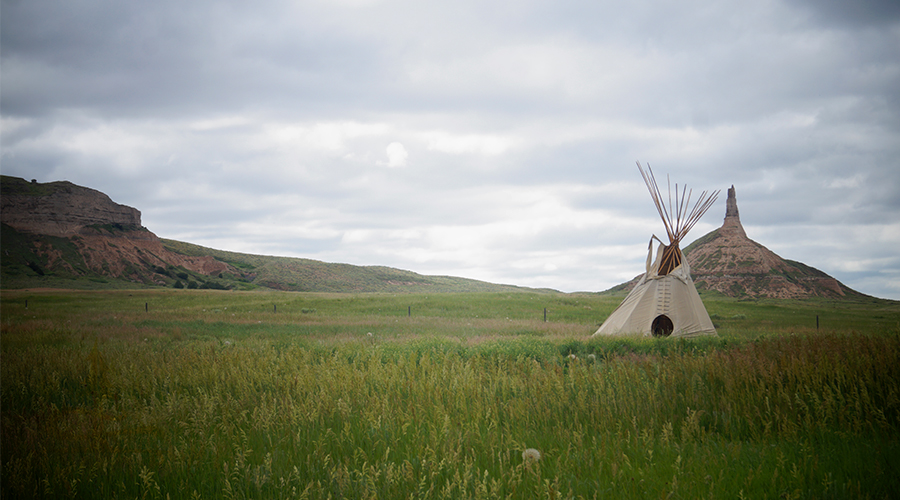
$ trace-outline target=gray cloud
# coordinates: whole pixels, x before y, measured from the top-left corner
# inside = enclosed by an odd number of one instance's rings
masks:
[[[141,4],[88,0],[65,2],[3,0],[0,21],[2,172],[45,181],[64,179],[102,190],[115,200],[142,209],[145,225],[162,236],[238,251],[291,255],[572,290],[602,290],[640,273],[647,237],[663,230],[632,162],[639,159],[698,191],[735,187],[749,235],[788,258],[812,264],[866,293],[900,299],[900,263],[884,250],[900,244],[900,57],[900,13],[892,2],[785,2],[734,4],[697,0],[675,4],[660,2],[448,2],[438,5],[410,1],[348,0],[340,2],[159,2]],[[718,226],[725,211],[721,200],[689,238]]]
[[[815,21],[831,26],[842,27],[848,29],[853,29],[872,26],[881,27],[893,25],[900,21],[900,5],[896,2],[889,0],[861,0],[853,2],[844,2],[840,0],[790,0],[790,3],[795,5],[811,15]]]

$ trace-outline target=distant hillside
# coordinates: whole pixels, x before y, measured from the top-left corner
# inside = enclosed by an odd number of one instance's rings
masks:
[[[187,256],[209,256],[238,270],[243,278],[258,286],[285,291],[329,292],[433,292],[438,293],[459,292],[523,291],[531,289],[506,285],[501,285],[458,277],[421,275],[413,272],[382,266],[359,266],[348,264],[332,263],[300,258],[264,256],[218,250],[168,239],[162,239],[164,246],[170,251]]]
[[[163,287],[251,290],[256,289],[317,292],[422,292],[519,291],[528,289],[448,276],[426,276],[407,271],[385,267],[327,263],[308,259],[261,256],[216,250],[173,240],[161,239],[141,225],[140,212],[136,209],[115,203],[101,192],[66,182],[39,183],[9,176],[0,176],[0,190],[2,194],[0,272],[3,288],[53,287],[58,288]]]

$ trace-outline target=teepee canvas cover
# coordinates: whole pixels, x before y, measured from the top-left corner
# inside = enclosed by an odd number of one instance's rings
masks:
[[[638,166],[666,227],[670,242],[667,246],[660,241],[656,259],[652,260],[654,236],[650,240],[645,272],[628,296],[600,327],[594,335],[636,334],[660,336],[687,337],[717,334],[690,276],[690,268],[679,247],[681,240],[717,198],[718,191],[709,195],[704,191],[689,214],[685,212],[691,199],[686,189],[679,195],[676,184],[675,203],[673,207],[670,187],[669,205],[668,210],[663,202],[651,170],[647,174],[638,162]]]

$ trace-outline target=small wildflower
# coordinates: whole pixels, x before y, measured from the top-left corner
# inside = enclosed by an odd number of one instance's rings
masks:
[[[373,333],[372,332],[368,332],[367,335],[368,337],[372,337],[373,335]]]
[[[541,456],[540,452],[536,449],[532,448],[529,448],[522,452],[523,461],[527,463],[531,463],[536,462],[540,460]]]
[[[577,356],[573,353],[568,356],[570,360],[577,360]]]

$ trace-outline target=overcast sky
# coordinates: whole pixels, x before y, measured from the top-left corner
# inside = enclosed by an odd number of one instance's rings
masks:
[[[495,1],[223,1],[3,0],[0,15],[0,103],[3,174],[46,181],[66,180],[102,191],[117,202],[140,209],[144,226],[159,236],[232,251],[374,265],[564,291],[602,291],[642,272],[649,236],[665,232],[634,162],[650,163],[662,185],[667,177],[698,192],[723,190],[717,202],[686,239],[685,244],[722,225],[726,189],[734,184],[747,235],[783,257],[817,267],[863,293],[900,300],[900,2],[867,0]]]

